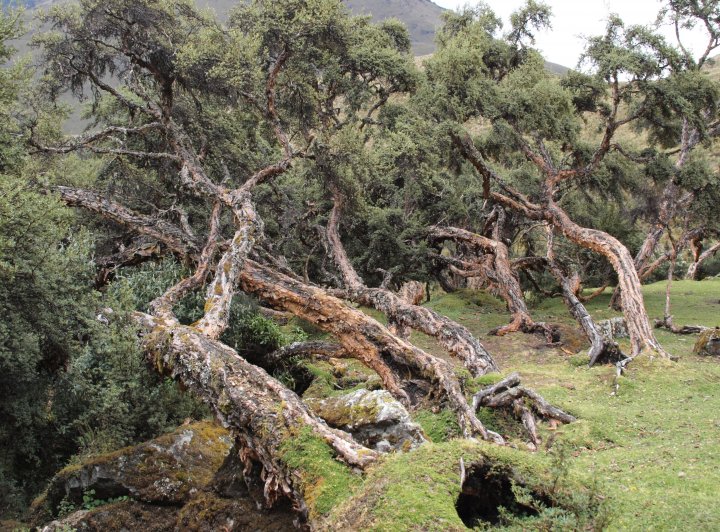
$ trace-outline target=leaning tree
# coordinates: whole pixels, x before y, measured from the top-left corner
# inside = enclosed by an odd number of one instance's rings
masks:
[[[282,449],[292,438],[308,431],[349,467],[363,469],[377,460],[378,454],[353,440],[349,434],[329,427],[291,390],[219,340],[229,323],[232,301],[238,290],[255,298],[271,310],[290,313],[317,326],[337,342],[329,346],[312,343],[292,347],[295,357],[323,351],[335,358],[354,358],[378,374],[384,388],[405,404],[413,404],[415,384],[399,375],[412,375],[454,412],[464,436],[505,443],[502,437],[483,426],[468,401],[453,365],[409,343],[405,331],[412,328],[434,338],[475,377],[498,369],[491,355],[464,326],[419,305],[408,289],[399,296],[384,283],[374,289],[365,282],[345,252],[339,229],[345,207],[351,203],[357,156],[372,150],[374,133],[383,126],[379,114],[393,98],[401,101],[420,79],[410,56],[406,31],[393,22],[374,27],[367,19],[350,19],[339,2],[331,0],[273,2],[262,0],[238,7],[225,27],[184,0],[84,0],[80,4],[53,8],[44,20],[53,30],[37,38],[46,68],[45,87],[51,98],[67,90],[88,101],[92,126],[86,134],[64,138],[40,115],[32,125],[30,143],[41,158],[72,154],[93,161],[98,170],[93,179],[69,175],[46,185],[66,203],[92,213],[110,235],[123,234],[123,247],[102,241],[98,250],[108,252],[98,283],[111,279],[113,270],[172,254],[194,271],[134,315],[149,362],[159,371],[174,377],[206,401],[235,436],[247,472],[261,468],[267,503],[287,495],[304,518],[311,513],[303,475],[284,461]],[[331,291],[319,284],[324,269],[315,265],[298,274],[298,255],[287,258],[277,250],[305,249],[282,231],[294,220],[318,213],[318,202],[331,206],[322,226],[305,225],[326,247],[340,276]],[[567,422],[573,418],[551,407],[514,377],[477,400],[477,404],[510,409],[520,416],[536,442],[532,404],[541,416]],[[201,318],[191,324],[182,324],[173,310],[183,297],[198,290],[205,293]],[[350,301],[376,307],[395,325],[392,330],[358,309]],[[277,184],[284,179],[308,193],[299,205]]]
[[[485,6],[449,15],[439,38],[439,52],[425,63],[426,80],[414,101],[417,109],[452,138],[458,154],[472,165],[482,183],[484,199],[531,221],[549,226],[560,237],[604,257],[613,267],[623,294],[623,309],[631,339],[632,357],[647,349],[668,357],[654,335],[643,301],[640,274],[632,254],[619,239],[597,228],[580,225],[572,216],[575,190],[597,186],[599,176],[616,173],[619,158],[627,159],[631,165],[648,163],[639,156],[634,138],[631,144],[622,132],[632,126],[654,123],[665,135],[670,127],[685,134],[675,165],[679,176],[690,151],[702,140],[708,125],[695,125],[692,117],[714,112],[714,99],[703,89],[711,84],[695,76],[692,82],[704,96],[682,115],[672,114],[672,124],[658,124],[657,113],[670,113],[676,102],[659,105],[671,91],[680,93],[678,82],[666,75],[683,61],[680,54],[652,31],[643,27],[627,27],[616,17],[610,17],[605,34],[589,41],[584,57],[590,68],[590,74],[572,72],[559,82],[546,70],[543,60],[530,46],[533,41],[532,29],[548,25],[549,9],[532,1],[512,18],[510,29],[503,35],[499,19]],[[642,254],[649,256],[656,244],[650,244]],[[515,320],[515,327],[521,328],[524,320]]]
[[[636,124],[650,141],[644,150],[617,150],[626,157],[642,165],[653,188],[647,194],[646,218],[649,228],[634,258],[636,268],[642,280],[650,276],[655,270],[683,248],[692,247],[694,264],[687,276],[694,278],[697,265],[713,253],[702,256],[701,242],[714,234],[714,227],[708,225],[705,204],[712,204],[717,194],[717,177],[711,169],[706,150],[720,131],[718,116],[718,84],[705,70],[712,62],[711,56],[720,47],[719,4],[714,1],[672,1],[660,12],[657,23],[668,25],[675,30],[675,42],[670,44],[643,28],[630,28],[626,32],[629,43],[644,47],[663,70],[660,78],[632,79],[630,83],[636,83],[634,101],[628,102],[637,116]],[[673,224],[685,226],[683,233],[673,245],[674,252],[656,254],[660,241]],[[706,42],[702,49],[695,51],[685,46],[684,39],[690,29],[700,35],[705,34]],[[598,38],[590,42],[588,56],[594,58],[605,44]],[[613,295],[612,305],[619,307],[621,291],[619,286]]]

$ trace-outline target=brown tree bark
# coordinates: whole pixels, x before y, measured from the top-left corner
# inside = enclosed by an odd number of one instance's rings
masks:
[[[52,190],[58,193],[63,202],[69,206],[77,206],[132,229],[138,233],[149,237],[166,245],[168,249],[179,256],[196,258],[200,247],[198,241],[177,226],[156,217],[144,215],[131,210],[108,198],[104,197],[93,191],[64,186],[56,186]]]
[[[641,283],[635,267],[633,259],[626,247],[616,239],[604,232],[592,229],[584,228],[573,222],[565,212],[552,201],[548,201],[544,211],[552,224],[570,240],[582,246],[597,252],[606,257],[612,265],[618,275],[619,285],[624,294],[623,313],[627,323],[631,342],[632,356],[636,356],[645,349],[650,349],[659,353],[664,356],[668,356],[654,336],[644,304],[644,300],[641,290]]]
[[[555,259],[553,244],[553,230],[548,226],[547,251],[547,264],[552,275],[556,278],[562,289],[563,298],[570,313],[574,317],[585,333],[591,344],[588,354],[590,367],[599,362],[617,362],[625,358],[615,342],[601,334],[591,316],[577,295],[576,285],[563,271]]]
[[[463,229],[451,227],[433,228],[430,234],[435,238],[459,241],[488,253],[492,256],[492,269],[499,292],[505,301],[512,316],[512,322],[491,332],[500,336],[510,333],[519,331],[529,333],[540,332],[551,338],[553,334],[545,324],[535,322],[532,318],[523,297],[522,290],[518,279],[512,267],[507,246],[498,240],[489,238]]]
[[[359,304],[373,307],[386,315],[388,319],[402,327],[408,327],[433,337],[454,356],[462,360],[465,366],[475,377],[493,371],[498,371],[498,367],[490,354],[474,336],[465,327],[430,309],[410,303],[391,291],[383,288],[368,288],[354,269],[346,253],[339,234],[339,225],[344,201],[339,191],[333,190],[334,203],[327,229],[331,252],[348,290],[334,293]]]
[[[720,241],[709,248],[703,251],[689,267],[685,277],[690,280],[697,280],[697,277],[700,266],[707,260],[716,254],[720,249]]]
[[[233,431],[242,450],[240,455],[248,467],[258,461],[264,469],[265,496],[269,506],[282,495],[289,497],[301,515],[307,517],[308,509],[302,481],[298,483],[298,472],[283,462],[283,446],[307,429],[330,446],[338,458],[352,467],[366,468],[376,460],[377,454],[357,443],[345,432],[329,428],[326,423],[313,414],[295,394],[260,368],[247,362],[229,347],[203,334],[193,327],[181,325],[175,321],[139,313],[134,315],[142,333],[142,342],[150,363],[159,371],[179,381],[207,403],[221,422]]]
[[[254,295],[273,308],[290,312],[314,324],[337,339],[345,351],[380,374],[390,392],[407,402],[407,396],[386,364],[382,362],[387,356],[394,364],[406,367],[434,384],[441,397],[445,398],[457,417],[464,435],[468,437],[477,436],[493,441],[502,442],[502,438],[486,429],[477,418],[466,401],[452,367],[446,362],[427,353],[393,334],[384,326],[374,319],[315,286],[305,284],[248,259],[239,277],[239,286],[244,292]]]
[[[543,185],[541,205],[533,202],[506,184],[487,163],[474,145],[468,134],[454,136],[455,141],[465,156],[483,176],[498,183],[505,193],[491,192],[491,198],[503,205],[513,209],[533,220],[545,220],[574,243],[599,253],[608,259],[618,276],[620,286],[626,295],[627,303],[622,309],[627,322],[632,346],[632,356],[636,356],[645,349],[649,349],[665,357],[669,357],[655,337],[649,322],[641,290],[641,284],[632,257],[626,247],[612,236],[601,231],[582,227],[575,223],[553,199],[556,185],[563,179],[572,177],[573,174],[557,174],[546,164],[540,168],[547,176]]]

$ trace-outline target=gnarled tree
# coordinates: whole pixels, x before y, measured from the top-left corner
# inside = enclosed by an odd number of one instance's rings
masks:
[[[610,154],[621,150],[616,136],[619,129],[641,119],[645,105],[629,106],[638,84],[659,78],[664,72],[664,62],[654,57],[658,38],[641,28],[625,29],[621,21],[611,17],[606,35],[591,42],[586,55],[596,69],[593,75],[574,74],[565,79],[562,86],[551,78],[539,57],[527,44],[532,41],[531,25],[540,26],[547,23],[547,8],[529,3],[524,16],[513,18],[513,28],[505,36],[499,35],[497,19],[485,8],[448,16],[449,21],[440,38],[441,49],[426,65],[428,80],[426,92],[416,101],[422,112],[439,122],[451,135],[460,154],[474,167],[483,183],[485,197],[531,220],[547,222],[572,243],[600,254],[607,259],[615,271],[625,299],[624,311],[630,333],[633,357],[646,349],[667,355],[655,337],[645,309],[639,278],[632,255],[620,240],[601,230],[582,226],[574,221],[563,204],[563,196],[569,190],[589,180],[602,169]],[[587,112],[596,113],[603,131],[595,144],[590,144],[580,135],[582,115]],[[479,119],[485,124],[478,139],[474,141],[464,129],[467,121]]]
[[[283,257],[273,252],[257,207],[257,196],[278,178],[296,170],[306,160],[325,157],[324,144],[348,125],[369,136],[376,114],[392,93],[407,90],[414,78],[412,61],[404,52],[402,35],[369,24],[366,19],[350,20],[339,2],[257,2],[237,9],[227,30],[180,0],[158,2],[85,0],[79,5],[54,9],[46,19],[55,31],[40,38],[52,94],[64,88],[92,98],[96,123],[91,133],[59,140],[38,120],[30,142],[38,153],[59,156],[68,153],[93,154],[104,162],[93,191],[78,186],[70,180],[49,186],[68,204],[89,210],[107,223],[158,243],[190,264],[194,271],[152,302],[147,313],[135,314],[149,362],[196,392],[233,431],[249,471],[256,462],[262,466],[267,503],[287,495],[304,518],[311,513],[302,480],[283,459],[282,446],[304,430],[326,443],[338,459],[352,467],[365,468],[377,457],[346,434],[327,427],[296,394],[218,340],[229,322],[231,304],[238,289],[276,310],[287,311],[320,327],[339,341],[343,356],[355,358],[379,374],[384,387],[406,404],[411,400],[396,370],[400,367],[426,380],[457,417],[464,435],[503,443],[502,437],[485,428],[469,405],[452,365],[412,345],[372,318],[294,273]],[[336,224],[331,221],[328,237],[349,290],[342,297],[371,303],[397,322],[435,336],[476,375],[497,369],[492,357],[465,328],[385,289],[367,289],[349,264],[344,262]],[[206,294],[201,317],[191,325],[180,324],[173,309],[187,293],[204,289]],[[146,197],[121,194],[134,180],[147,178],[156,192]],[[121,193],[110,183],[120,174]]]

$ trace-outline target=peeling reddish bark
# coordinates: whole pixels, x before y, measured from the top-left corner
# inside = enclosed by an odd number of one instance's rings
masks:
[[[468,134],[453,136],[454,140],[465,156],[484,178],[489,178],[498,183],[505,193],[492,192],[491,196],[496,202],[515,210],[533,220],[546,221],[571,241],[587,249],[593,250],[607,258],[618,275],[619,285],[628,302],[622,309],[627,322],[632,346],[632,357],[645,350],[649,349],[665,357],[669,356],[654,336],[644,304],[639,277],[632,257],[626,247],[611,235],[598,230],[585,228],[573,222],[567,214],[553,199],[557,180],[551,171],[547,173],[542,189],[542,204],[533,203],[529,199],[506,184],[488,164],[474,145]]]
[[[283,494],[291,499],[300,513],[306,517],[308,513],[302,483],[298,482],[294,471],[283,462],[282,445],[308,428],[331,447],[338,458],[353,467],[366,468],[376,460],[377,454],[354,441],[347,433],[330,428],[309,410],[296,394],[258,367],[247,362],[228,346],[206,336],[193,327],[181,325],[174,321],[136,312],[135,318],[142,332],[142,342],[150,362],[157,370],[176,379],[204,400],[223,424],[232,430],[241,446],[243,458],[249,466],[251,461],[261,462],[264,472],[266,501],[270,504]]]
[[[388,366],[380,367],[377,363],[387,357],[400,366],[406,366],[434,384],[441,396],[446,399],[450,407],[457,415],[461,428],[466,436],[478,436],[501,443],[501,438],[486,429],[477,418],[466,401],[452,367],[448,363],[429,354],[393,334],[384,326],[374,319],[315,286],[305,284],[248,259],[239,277],[240,288],[246,293],[254,295],[273,308],[290,312],[314,324],[337,339],[347,353],[380,373],[381,378],[388,379],[387,390],[407,402],[407,396],[400,387],[393,373],[383,376]]]
[[[512,267],[507,246],[499,240],[486,237],[463,229],[452,227],[431,229],[431,235],[436,238],[459,241],[479,249],[492,256],[492,276],[500,294],[505,301],[512,316],[512,322],[493,331],[493,334],[502,335],[518,331],[530,333],[539,332],[551,336],[549,329],[545,324],[537,323],[532,319],[522,294],[522,290],[518,279]]]
[[[333,189],[334,204],[328,224],[327,231],[331,252],[348,290],[334,293],[359,304],[372,307],[384,313],[390,322],[402,327],[411,328],[435,338],[447,349],[450,354],[462,360],[466,368],[476,377],[491,371],[498,371],[498,367],[490,354],[482,345],[465,327],[430,309],[410,303],[400,296],[384,288],[368,288],[354,269],[346,253],[339,234],[339,226],[344,200],[338,190]]]
[[[707,260],[716,254],[720,249],[720,241],[712,246],[701,253],[689,267],[686,275],[686,279],[697,280],[697,277],[700,266]]]

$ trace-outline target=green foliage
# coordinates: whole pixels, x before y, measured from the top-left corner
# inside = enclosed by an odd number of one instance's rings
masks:
[[[0,449],[0,515],[11,514],[23,507],[26,498],[38,489],[43,479],[52,474],[68,451],[59,432],[54,410],[57,404],[54,394],[55,381],[94,328],[93,321],[96,299],[90,288],[93,272],[89,262],[90,238],[86,231],[71,228],[73,216],[50,195],[41,195],[28,185],[29,178],[23,174],[25,163],[24,133],[17,118],[21,115],[19,99],[29,81],[28,70],[20,63],[16,66],[0,69],[0,317]],[[18,15],[1,11],[0,16],[0,60],[6,61],[12,52],[5,41],[18,33]]]
[[[110,504],[131,500],[130,496],[122,496],[106,499],[99,499],[95,498],[95,489],[83,491],[82,502],[79,506],[70,501],[69,502],[66,498],[59,502],[57,513],[58,518],[61,518],[71,514],[79,510],[92,510],[96,508]]]
[[[508,32],[487,5],[448,14],[438,36],[439,51],[418,70],[409,56],[409,33],[396,20],[373,26],[367,18],[348,18],[339,0],[259,0],[239,5],[225,27],[185,0],[83,0],[80,4],[53,6],[45,21],[54,29],[38,38],[46,68],[42,88],[53,97],[66,89],[91,100],[86,114],[94,126],[139,127],[148,117],[125,101],[164,109],[163,120],[188,137],[166,132],[106,139],[96,145],[158,152],[197,148],[210,179],[231,187],[282,155],[273,129],[285,127],[296,148],[307,142],[309,149],[288,172],[254,192],[273,253],[284,255],[293,269],[317,283],[338,284],[323,236],[333,194],[343,198],[342,239],[353,262],[368,284],[378,284],[389,271],[395,288],[405,279],[431,280],[436,266],[428,259],[427,226],[454,223],[480,232],[492,203],[475,171],[460,158],[450,136],[462,127],[473,132],[478,150],[507,181],[534,201],[541,195],[542,173],[521,150],[535,149],[559,167],[584,168],[593,161],[610,115],[612,83],[622,116],[634,116],[638,127],[631,139],[612,137],[612,151],[580,179],[561,182],[554,199],[581,225],[610,233],[634,252],[656,214],[658,189],[671,181],[696,195],[691,221],[708,221],[719,201],[710,145],[719,94],[717,84],[700,72],[700,65],[644,27],[628,27],[612,16],[603,35],[589,41],[584,60],[590,70],[559,80],[547,74],[540,54],[531,48],[534,31],[549,25],[549,7],[532,0],[512,16]],[[0,514],[16,509],[58,465],[77,453],[96,453],[153,436],[186,418],[207,413],[199,404],[147,369],[130,316],[190,272],[173,260],[120,272],[104,296],[92,291],[92,247],[99,254],[136,240],[137,234],[88,217],[74,218],[49,195],[41,195],[28,185],[72,182],[120,199],[128,207],[175,221],[181,208],[199,239],[206,232],[208,204],[180,186],[173,157],[90,157],[85,152],[53,162],[44,157],[27,158],[25,120],[31,123],[37,141],[61,141],[57,109],[24,90],[32,74],[21,65],[0,71],[0,427]],[[701,424],[718,408],[709,391],[717,372],[709,365],[623,377],[620,395],[609,399],[606,367],[588,370],[558,354],[540,356],[519,334],[494,345],[505,367],[516,368],[552,400],[565,401],[585,419],[542,438],[566,440],[573,453],[557,442],[550,460],[453,440],[460,433],[451,411],[420,411],[415,416],[435,444],[387,460],[363,481],[335,460],[327,445],[307,432],[291,436],[281,455],[289,467],[299,470],[312,513],[325,516],[360,488],[374,498],[373,519],[378,529],[462,527],[454,508],[459,458],[484,457],[532,477],[533,487],[515,485],[515,497],[539,515],[528,517],[505,513],[506,527],[574,529],[606,524],[598,488],[578,489],[577,474],[596,462],[604,477],[622,486],[620,527],[646,528],[665,519],[680,524],[665,488],[682,489],[682,483],[655,465],[657,455],[671,461],[674,451],[692,459],[679,434],[685,421],[710,441],[711,429]],[[255,302],[236,296],[230,311],[230,326],[220,339],[260,366],[268,353],[306,334],[284,329],[259,314]],[[461,321],[478,335],[507,321],[504,305],[488,295],[462,292],[434,299],[435,308]],[[608,279],[608,263],[558,237],[558,254],[592,282]],[[543,256],[543,243],[519,216],[508,216],[506,237],[517,237],[512,252]],[[699,412],[660,412],[658,405],[668,395],[686,406],[682,379],[694,379],[709,399],[692,403]],[[684,1],[671,3],[667,11],[686,27],[699,16],[713,32],[717,13]],[[204,293],[188,294],[174,309],[182,323],[191,324],[203,314]],[[672,151],[682,137],[683,123],[695,127],[699,143],[678,171]],[[486,425],[513,436],[519,425],[488,410],[479,412]],[[0,61],[11,55],[4,41],[18,32],[15,19],[0,15]],[[278,121],[267,119],[268,72],[281,65],[275,84]],[[556,301],[542,301],[534,317],[553,321],[569,319]],[[698,508],[711,508],[705,495],[712,482],[696,479],[689,497]],[[323,393],[331,393],[331,374],[320,366],[308,366]],[[90,86],[93,78],[118,80],[118,99]],[[648,499],[664,501],[647,521],[635,511]],[[294,362],[287,367],[269,368],[287,384],[294,385]],[[699,529],[716,517],[710,509],[691,523]],[[650,309],[657,314],[658,288],[648,287]],[[598,318],[610,315],[600,299],[590,306]],[[493,381],[463,378],[468,391]],[[676,311],[676,322],[696,315],[684,305]],[[662,338],[687,357],[682,340]],[[220,233],[226,238],[233,220],[224,216]],[[701,456],[699,467],[712,472],[712,460]],[[717,309],[698,302],[705,318]],[[88,493],[87,507],[99,503]]]
[[[82,510],[91,510],[95,508],[109,504],[125,501],[131,500],[130,496],[121,496],[113,498],[107,499],[99,499],[95,498],[95,489],[84,491],[83,494]]]

